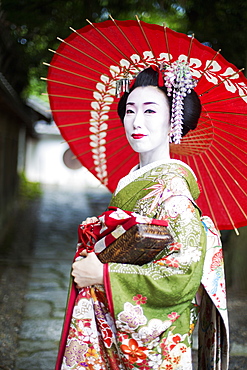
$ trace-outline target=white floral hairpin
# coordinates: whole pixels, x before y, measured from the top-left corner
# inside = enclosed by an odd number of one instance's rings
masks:
[[[182,136],[183,115],[184,103],[184,99],[186,95],[191,93],[191,91],[197,84],[197,80],[193,79],[189,66],[186,62],[176,61],[169,65],[161,65],[161,71],[163,72],[164,82],[167,88],[167,92],[168,96],[172,96],[171,128],[170,141],[176,144],[180,144]]]

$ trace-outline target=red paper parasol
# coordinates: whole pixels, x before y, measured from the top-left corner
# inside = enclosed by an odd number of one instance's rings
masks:
[[[212,217],[219,229],[232,229],[247,225],[247,203],[246,199],[247,159],[246,149],[247,131],[247,88],[246,79],[240,71],[212,49],[202,44],[195,39],[161,26],[148,24],[140,21],[116,21],[112,19],[98,24],[91,24],[74,33],[61,43],[52,60],[48,75],[48,91],[54,119],[63,137],[69,144],[76,157],[105,185],[113,192],[119,179],[128,173],[131,168],[138,162],[138,157],[131,149],[125,137],[125,133],[116,111],[118,100],[115,96],[116,81],[123,78],[127,71],[133,75],[152,64],[169,63],[179,60],[188,61],[194,78],[198,79],[196,90],[200,97],[203,109],[197,129],[184,137],[180,145],[171,144],[171,156],[187,163],[195,171],[202,188],[198,203],[204,213]]]

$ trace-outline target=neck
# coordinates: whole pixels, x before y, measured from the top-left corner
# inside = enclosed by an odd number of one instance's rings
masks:
[[[140,168],[146,165],[159,160],[168,160],[170,159],[169,144],[168,146],[160,148],[157,148],[155,152],[153,151],[141,153],[139,153],[139,158]]]

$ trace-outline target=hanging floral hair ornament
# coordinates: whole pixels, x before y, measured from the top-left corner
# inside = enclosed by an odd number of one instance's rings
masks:
[[[170,65],[161,65],[161,70],[163,73],[165,85],[167,88],[167,92],[168,96],[172,96],[172,107],[171,122],[171,126],[170,143],[174,142],[176,144],[180,144],[182,136],[183,114],[184,103],[184,99],[186,95],[191,93],[191,91],[197,84],[197,80],[193,79],[190,69],[187,63],[179,60],[174,62]]]

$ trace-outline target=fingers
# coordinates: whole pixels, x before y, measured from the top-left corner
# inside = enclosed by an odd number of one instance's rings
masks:
[[[87,286],[89,286],[97,284],[103,284],[103,264],[102,264],[94,253],[89,253],[87,258],[85,260],[85,258],[79,261],[74,262],[72,265],[72,270],[71,274],[74,278],[74,282],[76,283],[77,287],[81,288]]]
[[[93,216],[94,217],[90,217],[86,218],[86,220],[82,222],[82,225],[86,225],[91,223],[95,223],[98,222],[98,218]]]
[[[79,252],[80,256],[87,257],[88,253],[86,250],[83,250],[80,254]]]

